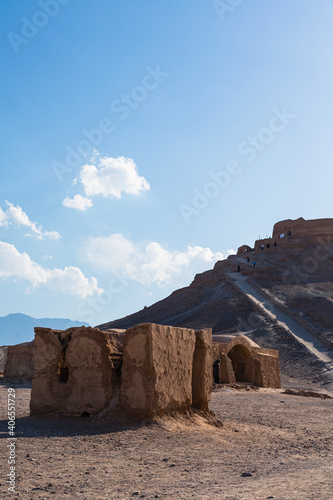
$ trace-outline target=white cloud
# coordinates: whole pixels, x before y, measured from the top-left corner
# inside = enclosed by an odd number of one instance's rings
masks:
[[[124,266],[124,265],[131,257],[136,252],[136,248],[134,244],[119,233],[115,233],[107,237],[98,237],[90,238],[84,248],[83,252],[85,259],[95,267],[103,271],[112,272]]]
[[[126,262],[125,267],[126,275],[132,279],[138,281],[144,285],[150,285],[155,282],[160,286],[164,284],[169,284],[172,278],[176,275],[181,274],[184,268],[188,268],[191,263],[191,268],[200,267],[200,264],[205,263],[208,268],[208,265],[224,258],[221,252],[214,253],[208,248],[203,248],[199,246],[192,247],[188,246],[186,251],[182,252],[176,250],[170,251],[166,250],[158,242],[152,242],[146,246],[144,250],[136,255],[132,262]]]
[[[115,198],[120,199],[123,193],[135,195],[139,195],[146,191],[150,190],[150,186],[146,179],[138,174],[138,170],[136,164],[132,159],[124,157],[113,158],[111,157],[104,157],[96,159],[96,154],[94,164],[87,164],[82,167],[78,177],[88,197],[100,195],[106,198]]]
[[[199,246],[192,247],[188,246],[186,251],[170,250],[165,249],[158,242],[152,242],[147,245],[135,244],[128,240],[121,234],[113,234],[107,237],[90,238],[84,248],[83,253],[87,261],[92,265],[103,271],[110,272],[122,272],[129,278],[139,282],[143,285],[151,285],[155,283],[159,286],[163,286],[169,284],[175,277],[180,275],[185,271],[189,272],[193,275],[197,273],[205,270],[212,264],[227,257],[231,253],[235,251],[228,251],[227,256],[219,252],[214,253],[208,248],[203,248]]]
[[[62,202],[62,203],[65,207],[72,208],[79,210],[84,211],[88,208],[90,208],[93,206],[93,202],[89,199],[80,195],[79,193],[72,198],[66,197]]]
[[[27,233],[26,236],[35,237],[40,240],[45,239],[57,239],[61,237],[57,231],[44,231],[41,226],[31,221],[30,220],[27,214],[23,211],[21,207],[17,205],[16,207],[10,202],[6,201],[7,210],[6,208],[5,212],[0,206],[0,226],[8,227],[13,224],[19,226],[23,226],[28,227],[31,231],[31,233]]]
[[[6,215],[0,206],[0,227],[3,226],[7,226],[8,224],[7,220],[6,219]]]
[[[14,245],[4,242],[0,242],[0,278],[7,278],[22,279],[28,281],[32,289],[34,289],[42,285],[51,290],[78,296],[83,299],[104,292],[97,285],[97,281],[94,277],[90,278],[86,278],[80,269],[76,267],[67,267],[63,269],[48,269],[32,261],[27,253],[21,253],[16,249]]]

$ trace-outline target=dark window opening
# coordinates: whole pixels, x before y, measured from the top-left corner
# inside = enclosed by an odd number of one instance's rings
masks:
[[[118,379],[122,378],[121,377],[122,367],[122,359],[120,359],[118,366],[116,368],[116,374]]]
[[[251,355],[246,347],[238,344],[236,345],[229,351],[228,356],[231,359],[236,381],[237,382],[251,382]]]
[[[62,383],[67,383],[69,376],[69,372],[68,367],[66,363],[65,352],[63,352],[60,359],[58,366],[57,375],[58,373],[59,381]]]

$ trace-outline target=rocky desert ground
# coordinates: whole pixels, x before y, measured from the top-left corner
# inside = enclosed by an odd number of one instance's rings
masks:
[[[237,388],[220,385],[213,390],[210,408],[222,422],[222,427],[211,426],[199,415],[188,418],[181,416],[174,418],[166,417],[150,422],[129,421],[121,418],[117,421],[99,418],[29,417],[30,386],[12,386],[16,392],[16,494],[7,491],[6,476],[8,468],[6,447],[8,440],[6,413],[8,384],[3,380],[0,387],[1,403],[1,498],[34,499],[129,499],[134,498],[159,499],[197,499],[254,500],[269,499],[284,500],[317,499],[328,500],[333,497],[333,400],[327,396],[315,397],[287,394],[285,390],[259,389],[240,384]]]

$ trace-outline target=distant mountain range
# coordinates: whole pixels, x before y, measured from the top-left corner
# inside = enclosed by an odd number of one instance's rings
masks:
[[[90,326],[88,323],[58,318],[43,318],[37,319],[21,313],[17,313],[13,314],[10,314],[4,317],[0,317],[0,345],[14,345],[19,343],[32,341],[34,337],[34,327],[43,327],[62,330],[72,327],[83,326]]]

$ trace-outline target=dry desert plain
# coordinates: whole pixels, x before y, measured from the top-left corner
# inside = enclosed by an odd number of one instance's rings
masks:
[[[235,388],[221,385],[213,390],[210,408],[223,423],[222,428],[210,425],[198,415],[190,419],[183,416],[163,418],[154,422],[118,421],[97,418],[29,417],[30,385],[14,386],[2,381],[0,385],[1,407],[1,473],[0,498],[35,499],[132,499],[136,498],[155,499],[191,499],[258,500],[265,499],[288,500],[329,500],[333,498],[333,461],[332,444],[333,399],[285,394],[284,390],[258,389],[239,385]],[[9,468],[6,447],[8,440],[6,413],[8,386],[16,390],[16,494],[9,492],[6,477]]]

